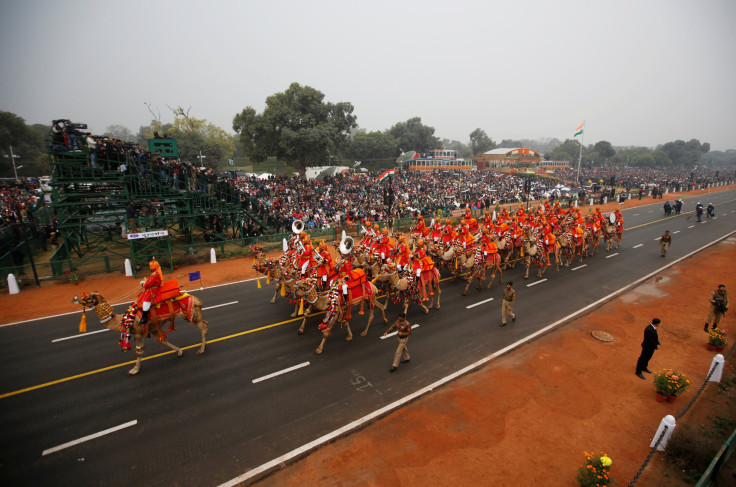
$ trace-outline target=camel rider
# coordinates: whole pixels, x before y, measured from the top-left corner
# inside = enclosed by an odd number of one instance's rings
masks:
[[[623,230],[623,225],[624,221],[623,216],[618,208],[614,212],[616,219],[615,226],[616,224],[617,230],[619,232]]]
[[[423,301],[427,301],[429,300],[426,293],[426,289],[423,278],[421,280],[421,274],[431,271],[434,267],[434,263],[429,255],[427,255],[424,241],[420,239],[417,243],[417,247],[415,255],[418,266],[415,263],[416,271],[416,276],[420,286]]]
[[[388,228],[384,227],[379,241],[377,247],[377,251],[382,261],[384,261],[389,258],[391,250],[395,245],[391,238],[389,234]]]
[[[460,234],[458,238],[458,242],[465,252],[469,254],[474,251],[475,238],[470,232],[467,226],[465,225],[460,228]]]
[[[300,236],[301,237],[302,247],[299,258],[298,263],[298,269],[303,277],[306,273],[307,269],[314,266],[316,262],[314,258],[314,249],[310,237],[303,231]]]
[[[479,231],[479,225],[478,221],[474,218],[470,218],[468,221],[468,227],[469,231],[472,235],[476,235]]]
[[[163,282],[163,277],[160,265],[153,257],[149,264],[149,269],[152,271],[150,276],[145,280],[141,281],[140,283],[144,290],[137,299],[136,304],[142,310],[142,314],[139,323],[144,324],[148,322],[148,316],[151,306],[151,305],[155,298],[156,292]]]
[[[549,256],[549,253],[556,253],[557,238],[548,225],[544,229],[544,235],[542,241],[543,247],[545,251],[545,256]],[[550,265],[549,259],[546,265]]]
[[[413,232],[424,236],[426,227],[425,222],[423,216],[419,215],[417,218],[415,231]]]
[[[408,264],[409,260],[410,250],[407,244],[406,236],[399,236],[399,242],[397,250],[399,255],[396,258],[396,262],[397,268],[400,272]]]
[[[497,238],[495,235],[490,233],[490,229],[485,225],[482,229],[482,234],[479,240],[481,248],[483,254],[486,258],[490,255],[498,253],[498,247],[496,242]]]
[[[331,274],[334,263],[333,259],[326,242],[323,240],[319,242],[318,248],[318,252],[321,258],[321,263],[317,267],[317,275],[321,282],[324,289],[327,285],[328,276]]]

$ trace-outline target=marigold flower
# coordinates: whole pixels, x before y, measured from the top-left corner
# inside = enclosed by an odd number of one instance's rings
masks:
[[[608,457],[606,456],[602,456],[600,459],[601,463],[604,467],[608,467],[612,464],[612,460]]]

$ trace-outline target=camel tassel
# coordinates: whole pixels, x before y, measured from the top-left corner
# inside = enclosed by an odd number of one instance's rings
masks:
[[[366,300],[361,300],[360,308],[359,313],[359,315],[363,315],[364,313],[364,301]]]
[[[375,283],[378,279],[379,276],[377,276],[370,281],[373,283]]]
[[[262,288],[259,276],[257,274],[257,288],[260,289]]]
[[[266,277],[266,281],[267,285],[270,284],[270,269],[267,273]]]
[[[79,333],[83,333],[87,332],[86,313],[84,310],[80,321],[79,328]]]
[[[286,283],[282,282],[281,291],[281,293],[280,293],[282,297],[285,297],[286,293],[285,292],[285,284]]]
[[[303,297],[300,301],[299,311],[298,313],[300,316],[304,314],[303,305]]]

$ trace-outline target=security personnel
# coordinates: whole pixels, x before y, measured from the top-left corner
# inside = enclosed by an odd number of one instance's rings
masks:
[[[661,257],[665,257],[668,249],[671,243],[672,239],[671,234],[670,236],[669,230],[666,230],[664,234],[660,237]]]
[[[411,324],[406,320],[406,316],[404,312],[400,313],[398,318],[386,331],[383,336],[385,337],[387,334],[395,329],[397,330],[398,346],[396,350],[392,366],[389,370],[389,372],[393,372],[397,370],[399,363],[406,363],[410,361],[410,356],[407,348],[407,344],[409,337],[412,333]]]

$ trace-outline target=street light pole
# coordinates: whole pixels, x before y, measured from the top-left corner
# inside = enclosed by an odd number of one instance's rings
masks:
[[[17,170],[16,166],[15,161],[16,158],[20,158],[20,156],[18,155],[13,154],[12,145],[9,146],[10,150],[10,157],[12,162],[16,183],[18,180]],[[8,158],[7,154],[5,157]]]

